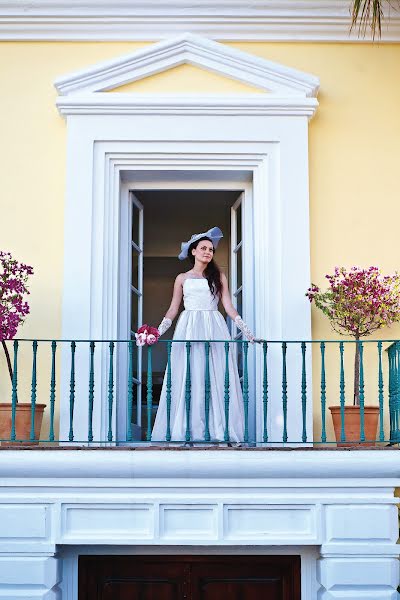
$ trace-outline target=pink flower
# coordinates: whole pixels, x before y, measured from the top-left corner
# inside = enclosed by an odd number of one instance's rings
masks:
[[[143,346],[146,344],[147,336],[144,332],[142,333],[135,333],[136,343],[137,346]]]
[[[147,335],[147,340],[146,340],[148,345],[152,345],[156,343],[157,342],[157,338],[153,333],[152,335],[151,333]]]
[[[374,266],[364,269],[355,265],[349,269],[336,266],[333,273],[325,276],[329,283],[327,291],[321,291],[314,284],[307,290],[306,295],[330,320],[335,331],[343,334],[350,333],[358,337],[365,336],[382,327],[400,320],[400,275],[396,272],[391,275],[383,276],[380,272],[378,267]]]
[[[137,346],[151,345],[155,344],[158,340],[160,336],[157,328],[144,324],[138,330],[135,334]]]
[[[29,312],[29,307],[28,303],[24,301],[24,295],[29,293],[26,285],[28,281],[29,275],[33,275],[33,268],[14,259],[10,253],[0,251],[0,340],[12,339],[16,334],[19,325],[23,323],[26,316]]]
[[[137,333],[143,333],[147,336],[149,326],[147,324],[143,324],[137,331]]]

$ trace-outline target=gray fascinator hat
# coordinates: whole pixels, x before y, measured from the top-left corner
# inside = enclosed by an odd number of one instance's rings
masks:
[[[215,249],[218,245],[219,241],[223,236],[223,233],[219,227],[214,227],[203,233],[193,234],[189,240],[181,243],[181,251],[178,257],[180,261],[187,258],[190,245],[195,242],[205,237],[209,238],[212,242]]]

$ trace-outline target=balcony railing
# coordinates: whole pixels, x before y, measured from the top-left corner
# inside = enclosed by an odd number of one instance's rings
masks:
[[[14,340],[6,343],[11,353],[12,377],[9,392],[9,406],[0,405],[0,435],[2,446],[21,444],[48,446],[68,445],[107,446],[198,444],[230,446],[231,392],[229,357],[234,355],[240,378],[244,420],[242,446],[315,446],[394,444],[400,443],[400,341],[387,340],[355,342],[330,340],[316,341],[264,341],[252,344],[246,341],[161,340],[154,346],[138,349],[132,340]],[[211,349],[217,346],[223,348],[224,368],[213,375],[221,378],[220,388],[223,392],[224,435],[222,439],[214,439],[210,431],[210,413],[213,408],[213,388],[209,373],[213,369]],[[202,407],[205,433],[199,438],[194,438],[191,430],[192,386],[193,370],[200,367],[193,362],[193,349],[205,353],[202,368]],[[176,440],[171,433],[171,409],[174,399],[174,386],[184,387],[184,435]],[[152,431],[164,376],[164,400],[166,404],[166,424],[162,439],[153,439]],[[359,402],[357,432],[350,437],[347,431],[347,407],[353,405],[355,393]],[[184,347],[184,381],[174,378],[173,345]],[[375,406],[377,415],[376,433],[370,435],[366,429],[366,414],[370,405]],[[333,404],[338,406],[339,434],[334,435],[328,408]],[[18,415],[23,408],[28,416],[28,433],[20,434]],[[358,347],[359,377],[354,392],[354,359]],[[38,431],[38,406],[46,404],[44,422]],[[3,382],[7,372],[2,372]]]

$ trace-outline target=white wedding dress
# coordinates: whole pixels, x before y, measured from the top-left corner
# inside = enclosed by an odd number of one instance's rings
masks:
[[[223,315],[218,311],[218,299],[212,296],[206,278],[186,278],[183,285],[184,310],[177,321],[173,340],[231,340]],[[187,355],[186,342],[172,342],[171,356],[170,425],[170,441],[186,441],[187,423],[186,385],[187,377]],[[225,382],[226,360],[224,343],[210,343],[209,359],[210,392],[209,409],[209,425],[210,441],[226,441],[225,436],[226,421],[225,412]],[[200,342],[192,342],[190,346],[190,402],[189,417],[191,441],[205,441],[206,425],[205,392],[205,377],[206,361],[205,344]],[[229,415],[228,419],[229,442],[242,442],[244,437],[244,414],[242,392],[237,367],[235,343],[230,343],[229,348]],[[167,371],[166,369],[158,409],[151,437],[153,442],[165,441],[167,433]]]

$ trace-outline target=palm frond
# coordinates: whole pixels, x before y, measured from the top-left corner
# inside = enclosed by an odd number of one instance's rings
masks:
[[[371,29],[372,37],[374,40],[377,34],[380,39],[381,35],[381,27],[383,15],[383,4],[384,0],[352,0],[352,21],[350,30],[357,27],[359,35],[365,37],[367,29]]]

